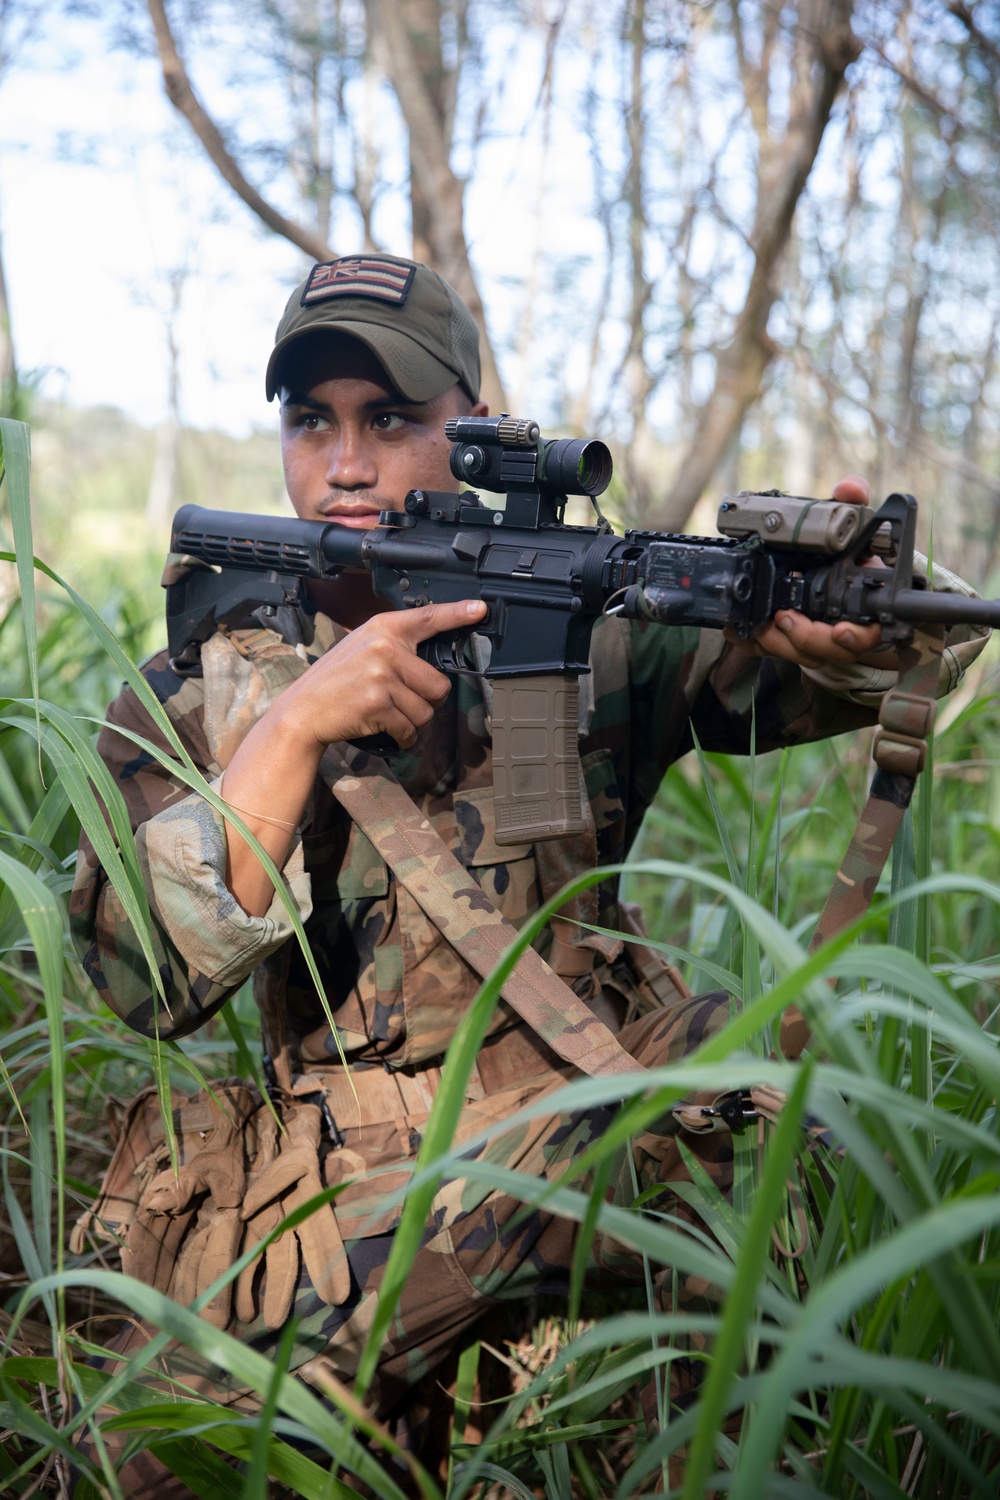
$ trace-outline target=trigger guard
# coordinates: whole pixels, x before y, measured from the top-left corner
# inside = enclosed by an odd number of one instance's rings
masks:
[[[421,642],[417,649],[417,653],[423,660],[444,673],[466,673],[470,670],[464,655],[464,646],[472,631],[463,631],[450,636],[440,635]]]

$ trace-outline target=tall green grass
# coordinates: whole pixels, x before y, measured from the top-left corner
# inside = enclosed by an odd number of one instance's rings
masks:
[[[1000,1159],[996,1022],[1000,943],[998,708],[988,665],[941,717],[934,765],[870,917],[818,955],[804,949],[870,775],[862,744],[842,741],[742,762],[707,755],[671,770],[623,880],[649,913],[655,938],[685,966],[694,988],[726,986],[736,998],[730,1025],[686,1061],[639,1079],[581,1080],[563,1090],[560,1107],[583,1110],[620,1099],[619,1119],[558,1184],[541,1183],[451,1149],[464,1083],[503,976],[493,975],[461,1028],[410,1185],[357,1390],[319,1394],[181,1307],[86,1256],[74,1262],[64,1249],[66,1223],[93,1192],[103,1165],[102,1110],[156,1077],[163,1088],[236,1071],[255,1046],[256,1015],[244,993],[229,1018],[179,1046],[150,1046],[125,1031],[89,989],[66,942],[66,897],[79,823],[95,833],[141,931],[148,918],[130,840],[91,749],[102,704],[135,669],[118,640],[140,645],[144,611],[126,598],[115,619],[100,617],[32,559],[26,431],[2,422],[9,544],[0,611],[0,1154],[6,1222],[1,1243],[0,1493],[59,1493],[74,1462],[92,1493],[121,1494],[103,1439],[150,1447],[201,1496],[291,1496],[509,1495],[599,1499],[668,1492],[684,1496],[994,1497],[1000,1488]],[[441,1175],[458,1172],[568,1215],[582,1224],[582,1247],[598,1228],[631,1246],[647,1267],[635,1297],[608,1305],[585,1283],[583,1251],[573,1269],[570,1307],[547,1359],[523,1357],[513,1396],[477,1414],[489,1430],[482,1444],[463,1442],[479,1350],[463,1354],[446,1480],[398,1454],[359,1406]],[[729,1204],[696,1169],[686,1189],[711,1236],[693,1237],[658,1196],[628,1210],[605,1203],[601,1190],[613,1157],[632,1133],[690,1091],[770,1083],[788,1096],[777,1126],[735,1138],[740,1189]],[[183,1341],[258,1393],[268,1420],[256,1421],[150,1382],[147,1370],[168,1338]],[[89,1363],[114,1308],[129,1307],[162,1332],[114,1376]],[[791,1067],[770,1057],[780,1013],[793,1000],[810,1014],[816,1035],[812,1062]],[[698,1312],[658,1307],[652,1284],[675,1271],[719,1289]],[[703,1376],[696,1394],[672,1412],[667,1398],[673,1362],[695,1342]],[[660,1419],[647,1429],[637,1398],[651,1388]],[[97,813],[95,787],[116,819],[117,846]],[[89,1428],[88,1459],[73,1444]]]

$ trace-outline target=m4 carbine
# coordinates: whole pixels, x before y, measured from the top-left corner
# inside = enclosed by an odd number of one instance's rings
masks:
[[[823,622],[880,623],[884,642],[908,642],[918,621],[1000,625],[1000,602],[932,592],[913,566],[917,503],[911,495],[892,494],[878,510],[841,502],[745,492],[722,500],[717,538],[643,531],[615,535],[596,504],[612,475],[611,453],[599,440],[541,440],[537,423],[505,417],[453,417],[446,424],[453,475],[505,496],[503,507],[486,506],[477,493],[409,491],[403,512],[382,512],[378,529],[361,532],[338,524],[223,512],[184,506],[173,521],[172,570],[167,601],[169,649],[175,671],[197,673],[201,645],[220,625],[239,626],[257,609],[272,619],[277,606],[297,604],[303,579],[334,579],[344,568],[369,569],[375,593],[398,609],[475,598],[487,602],[488,614],[473,629],[491,645],[484,676],[491,681],[496,841],[505,846],[573,834],[583,827],[578,742],[578,676],[587,671],[593,625],[603,613],[664,624],[733,629],[742,638],[786,607]],[[466,632],[423,642],[420,655],[444,672],[469,672]],[[595,526],[568,526],[563,519],[568,494],[590,495],[599,519]]]

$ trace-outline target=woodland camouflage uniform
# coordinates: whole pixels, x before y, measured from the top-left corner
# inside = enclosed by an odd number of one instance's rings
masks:
[[[98,745],[131,811],[157,935],[157,958],[169,1006],[153,997],[145,959],[87,840],[83,841],[72,907],[73,936],[93,982],[120,1017],[144,1036],[181,1037],[203,1024],[252,971],[264,1016],[284,1026],[296,1073],[283,1100],[289,1139],[278,1146],[269,1114],[247,1090],[232,1086],[228,1120],[203,1099],[177,1114],[185,1172],[178,1183],[168,1171],[154,1111],[147,1110],[147,1134],[115,1179],[129,1204],[102,1201],[104,1218],[132,1223],[124,1265],[186,1301],[320,1185],[354,1179],[332,1206],[280,1241],[204,1314],[262,1349],[271,1349],[293,1303],[299,1321],[293,1365],[308,1377],[317,1358],[346,1380],[355,1370],[400,1209],[384,1205],[418,1148],[445,1050],[480,981],[320,780],[283,871],[318,961],[360,1102],[360,1115],[286,914],[276,897],[265,917],[247,917],[225,886],[226,848],[222,818],[131,741],[106,728]],[[608,618],[595,627],[591,676],[581,679],[580,750],[592,817],[581,837],[501,850],[494,839],[488,682],[473,673],[452,679],[451,695],[411,748],[392,757],[394,774],[470,876],[469,920],[475,922],[477,888],[517,926],[574,874],[624,860],[667,768],[698,740],[707,751],[747,752],[753,726],[759,751],[868,726],[893,675],[859,665],[811,671],[738,653],[715,632],[649,626]],[[457,1337],[497,1301],[566,1286],[576,1226],[547,1212],[520,1213],[517,1200],[458,1179],[443,1185],[381,1359],[371,1405],[383,1416],[453,1347]],[[683,996],[650,1010],[651,990],[668,995],[650,952],[572,924],[635,931],[635,915],[619,907],[617,881],[611,878],[575,899],[537,945],[575,992],[611,1023],[638,1064],[657,1067],[690,1052],[729,1016],[728,996]],[[217,635],[206,648],[206,678],[177,678],[161,652],[143,670],[197,765],[214,781],[273,696],[342,633],[324,615],[282,611],[275,630],[257,628]],[[469,1084],[460,1140],[496,1123],[576,1073],[502,1003]],[[555,1176],[608,1125],[609,1110],[581,1116],[550,1114],[494,1139],[476,1154],[540,1177]],[[640,1187],[687,1176],[670,1130],[633,1143]],[[715,1132],[687,1139],[723,1192],[730,1186],[732,1150],[729,1134]],[[976,635],[954,631],[942,659],[939,692],[951,691],[982,642]],[[108,712],[110,723],[165,743],[127,687]],[[227,1394],[177,1350],[168,1366],[223,1400]],[[635,1274],[621,1244],[594,1244],[594,1264]],[[614,1198],[631,1204],[636,1191],[624,1156]],[[336,1146],[318,1103],[320,1088],[343,1141]],[[251,1118],[233,1155],[234,1119]],[[689,1217],[683,1201],[672,1198],[670,1212]],[[205,1139],[219,1148],[206,1166]]]

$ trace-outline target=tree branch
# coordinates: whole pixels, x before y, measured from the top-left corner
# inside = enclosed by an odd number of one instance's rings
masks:
[[[419,182],[422,197],[428,213],[428,232],[436,268],[450,281],[466,303],[480,330],[481,340],[483,397],[494,410],[505,409],[505,398],[485,320],[484,310],[473,272],[464,231],[463,184],[452,168],[444,126],[436,108],[399,6],[392,0],[366,0],[369,34],[375,39],[380,59],[397,98],[409,134],[412,169]]]
[[[692,439],[686,450],[675,481],[656,516],[655,525],[672,530],[684,524],[740,428],[746,410],[759,395],[763,376],[776,351],[765,330],[776,295],[776,277],[790,236],[795,210],[811,171],[845,71],[861,50],[850,26],[852,0],[801,0],[798,19],[797,75],[793,87],[792,112],[784,140],[762,156],[758,170],[758,191],[754,225],[750,236],[755,262],[743,308],[737,320],[731,341],[718,353],[714,391],[701,410]]]
[[[947,8],[966,28],[971,38],[982,54],[990,59],[994,83],[1000,79],[1000,46],[981,29],[974,15],[972,7],[961,0],[948,0]]]
[[[220,131],[199,100],[191,84],[176,45],[166,12],[164,0],[146,0],[157,41],[166,93],[171,103],[188,122],[210,159],[226,182],[269,229],[287,239],[315,261],[325,261],[335,258],[336,253],[321,237],[304,226],[287,218],[265,200],[247,180],[229,151]]]

